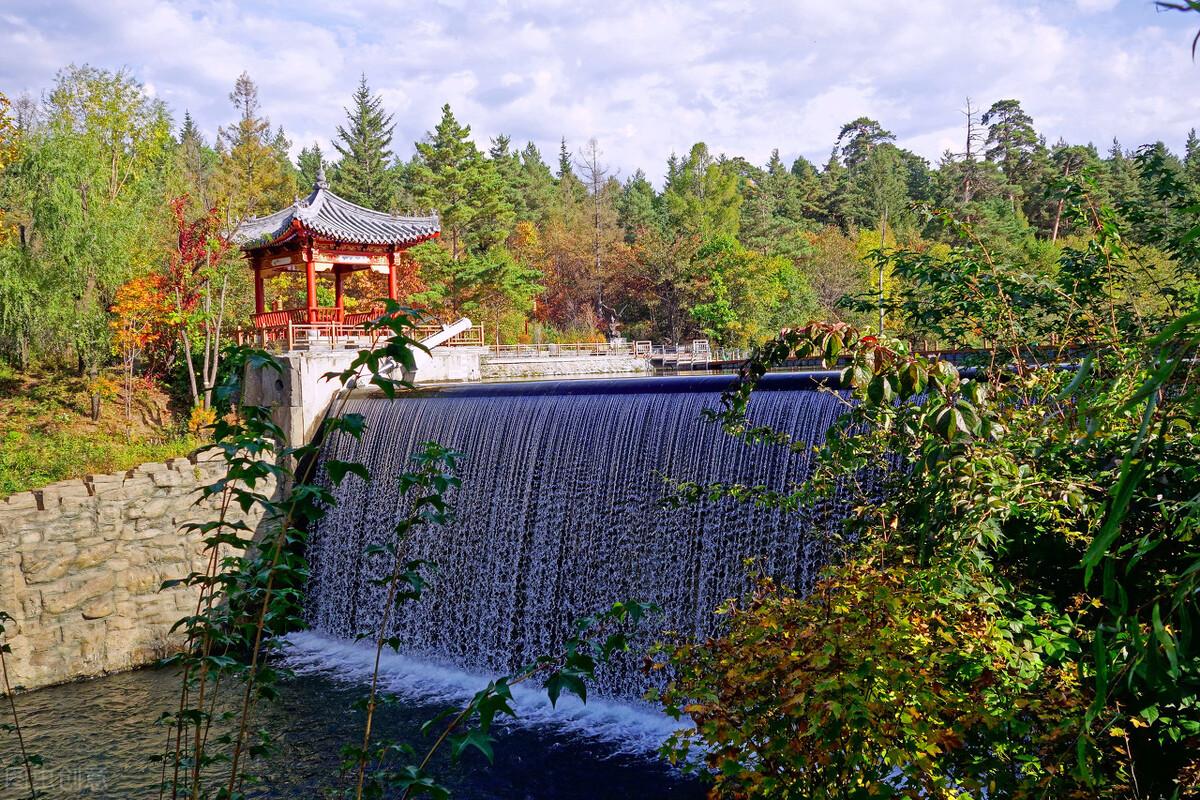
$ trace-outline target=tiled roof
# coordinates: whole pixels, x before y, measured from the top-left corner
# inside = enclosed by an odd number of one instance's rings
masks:
[[[441,230],[438,216],[416,217],[398,216],[372,210],[352,203],[332,193],[320,178],[312,193],[306,198],[285,209],[266,216],[249,219],[240,225],[233,235],[234,241],[244,246],[272,242],[286,233],[294,220],[298,220],[312,233],[338,241],[361,244],[410,244],[431,238]]]

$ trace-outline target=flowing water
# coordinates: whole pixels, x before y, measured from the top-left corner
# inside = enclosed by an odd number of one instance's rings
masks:
[[[456,520],[442,528],[418,529],[406,546],[406,557],[437,563],[431,587],[420,601],[405,606],[390,626],[409,655],[477,672],[504,673],[556,648],[575,620],[627,599],[655,602],[662,608],[645,642],[665,631],[700,637],[715,631],[717,605],[746,588],[751,557],[758,568],[795,586],[807,586],[828,558],[833,515],[803,511],[789,514],[721,499],[671,509],[662,503],[671,490],[663,477],[678,481],[742,483],[784,491],[808,474],[810,450],[745,444],[702,418],[702,409],[717,407],[729,377],[544,382],[451,388],[394,400],[377,397],[351,399],[347,411],[365,416],[367,428],[360,441],[343,435],[330,445],[329,457],[365,463],[373,478],[368,483],[351,474],[335,491],[338,503],[312,532],[309,613],[314,630],[347,641],[376,623],[386,589],[371,582],[387,568],[382,559],[363,560],[364,547],[385,541],[406,506],[397,480],[422,442],[434,441],[464,453],[461,488],[452,497]],[[813,390],[810,378],[771,375],[751,403],[751,420],[790,433],[796,440],[816,444],[844,407],[838,395]],[[636,657],[601,672],[598,689],[609,697],[638,698],[648,686]]]
[[[516,705],[521,721],[497,726],[494,766],[472,750],[455,764],[443,754],[431,764],[431,773],[451,789],[455,800],[701,800],[705,793],[699,782],[667,767],[651,753],[668,731],[669,720],[615,703],[568,701],[557,713],[531,691],[518,693]],[[149,759],[164,748],[165,729],[154,724],[160,713],[177,705],[180,680],[175,670],[144,669],[93,680],[43,689],[17,697],[26,744],[45,764],[34,771],[40,799],[149,800],[158,799],[162,768]],[[263,780],[249,797],[318,800],[353,784],[340,773],[340,747],[361,740],[363,716],[351,706],[364,695],[364,677],[371,657],[367,649],[305,633],[294,640],[289,659],[299,674],[282,683],[279,701],[260,704],[255,723],[271,730],[280,746],[274,756],[253,761],[249,769]],[[485,683],[487,678],[395,656],[383,660],[383,687],[403,697],[405,702],[380,708],[374,720],[378,737],[407,742],[420,751],[429,746],[432,738],[420,732],[421,725],[448,705],[459,703]],[[16,766],[17,750],[13,735],[0,731],[0,798],[18,800],[29,797],[23,770]],[[240,698],[230,691],[229,708]]]
[[[384,590],[369,584],[383,566],[362,559],[365,546],[383,540],[406,507],[396,481],[421,443],[432,439],[465,453],[452,525],[416,531],[406,555],[438,563],[426,597],[403,608],[392,627],[406,649],[382,660],[380,686],[405,701],[379,710],[378,735],[428,746],[420,724],[448,705],[460,705],[492,677],[556,649],[574,619],[628,598],[656,602],[663,612],[648,624],[639,648],[668,635],[704,636],[717,630],[716,606],[747,587],[750,557],[759,569],[803,589],[827,560],[837,511],[784,513],[721,499],[670,509],[661,502],[671,491],[665,480],[742,483],[786,491],[809,472],[810,451],[742,444],[700,417],[703,409],[716,407],[728,376],[530,383],[451,388],[393,400],[365,397],[352,400],[349,410],[367,418],[363,439],[332,441],[331,457],[365,462],[374,478],[369,484],[351,475],[336,491],[338,503],[311,534],[309,612],[314,631],[293,636],[287,659],[297,676],[285,682],[280,703],[262,705],[262,724],[283,736],[282,752],[253,766],[265,779],[255,796],[317,798],[340,783],[338,749],[361,734],[362,715],[349,707],[364,693],[373,665],[373,648],[353,638],[377,620]],[[605,670],[587,705],[567,696],[553,709],[537,686],[518,686],[514,704],[521,719],[499,725],[495,767],[471,751],[460,764],[437,760],[432,771],[462,799],[537,798],[541,800],[702,797],[701,784],[665,766],[653,753],[678,724],[639,699],[649,684],[636,656]],[[163,732],[152,721],[175,702],[179,678],[169,671],[144,670],[40,691],[21,697],[28,741],[48,762],[38,777],[46,797],[156,798],[159,773],[147,760],[161,749]],[[841,399],[796,376],[769,376],[751,402],[751,418],[815,445],[843,408]],[[0,776],[0,797],[19,796],[20,772],[10,769]],[[6,765],[15,754],[10,737],[0,735],[0,757]]]

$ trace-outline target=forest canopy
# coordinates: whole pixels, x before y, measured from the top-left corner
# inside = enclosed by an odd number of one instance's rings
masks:
[[[132,73],[85,66],[65,67],[41,98],[0,99],[0,358],[20,371],[40,363],[75,369],[95,383],[118,366],[185,387],[192,403],[207,407],[222,345],[250,315],[249,273],[227,235],[240,220],[280,209],[306,193],[323,169],[334,191],[363,206],[393,212],[439,212],[443,237],[411,251],[420,267],[405,299],[438,315],[472,315],[495,343],[594,339],[614,335],[674,343],[704,337],[717,346],[744,348],[812,318],[870,324],[926,346],[971,346],[971,333],[916,326],[901,314],[880,315],[903,290],[898,277],[876,267],[871,254],[883,247],[945,253],[950,239],[921,209],[949,209],[1017,264],[1051,265],[1080,232],[1064,209],[1063,188],[1079,178],[1094,183],[1099,201],[1146,211],[1123,219],[1142,255],[1147,303],[1166,258],[1151,245],[1162,229],[1176,224],[1169,209],[1154,210],[1151,180],[1124,144],[1048,142],[1018,99],[1000,98],[985,106],[967,100],[960,152],[945,151],[935,164],[900,146],[884,121],[863,117],[830,126],[830,157],[819,167],[800,156],[788,165],[775,150],[764,165],[699,143],[661,165],[622,176],[605,162],[602,142],[562,143],[550,162],[536,147],[497,133],[483,150],[469,126],[444,105],[439,123],[412,147],[394,140],[394,118],[363,75],[333,136],[333,153],[309,143],[292,160],[293,141],[270,118],[253,79],[244,73],[231,89],[228,122],[208,137],[190,116],[151,98]],[[1170,178],[1200,194],[1200,140],[1193,130],[1181,155],[1159,142],[1147,144]],[[284,275],[267,287],[270,298],[295,306],[303,288]],[[364,302],[383,293],[367,276],[351,292]],[[131,294],[159,295],[154,303],[121,302]]]

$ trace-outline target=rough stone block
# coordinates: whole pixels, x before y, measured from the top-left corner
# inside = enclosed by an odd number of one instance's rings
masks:
[[[116,583],[116,575],[111,572],[102,572],[92,575],[81,581],[76,577],[73,585],[60,591],[42,590],[43,606],[48,614],[62,614],[81,607],[84,603],[112,590]]]
[[[0,501],[0,513],[17,510],[38,509],[37,497],[31,492],[23,492],[12,495],[5,499]]]
[[[103,597],[84,605],[81,612],[84,620],[94,620],[103,619],[110,616],[116,612],[115,603],[111,597]]]

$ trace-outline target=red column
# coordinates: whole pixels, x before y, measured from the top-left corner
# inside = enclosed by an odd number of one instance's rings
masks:
[[[343,321],[344,316],[343,285],[344,273],[335,266],[334,268],[335,284],[335,304],[338,310],[337,314],[339,322]]]
[[[316,276],[315,265],[312,259],[311,247],[307,253],[306,264],[306,282],[308,317],[308,322],[312,324],[317,322],[317,309]]]
[[[393,301],[398,300],[397,291],[396,259],[394,249],[389,250],[388,259],[389,272],[388,275],[388,296]]]
[[[254,266],[255,298],[255,310],[256,314],[262,314],[265,310],[265,300],[264,281],[261,270],[260,265],[256,259]]]

